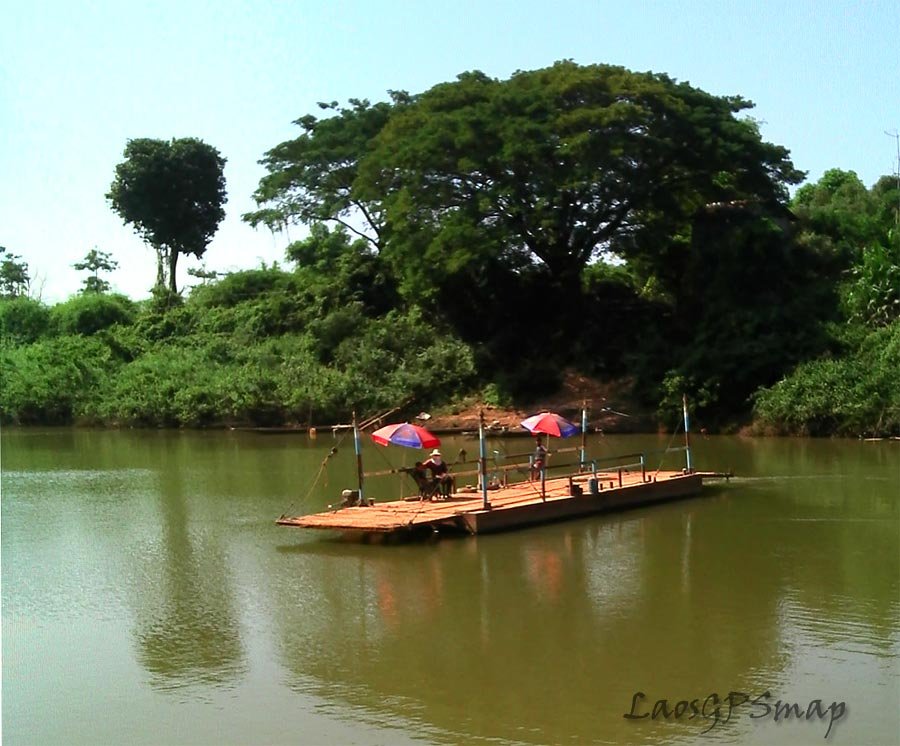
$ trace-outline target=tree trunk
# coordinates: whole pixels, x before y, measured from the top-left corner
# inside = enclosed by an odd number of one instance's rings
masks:
[[[179,252],[175,249],[170,249],[169,257],[169,289],[173,295],[177,294],[176,279],[176,266]]]
[[[161,288],[166,286],[165,275],[165,261],[166,253],[164,247],[154,247],[157,255],[157,275],[156,286]]]

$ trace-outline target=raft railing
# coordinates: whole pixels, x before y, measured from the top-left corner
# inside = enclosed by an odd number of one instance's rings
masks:
[[[684,452],[688,450],[687,445],[667,448],[605,456],[581,461],[553,464],[548,463],[544,468],[545,474],[554,473],[554,478],[590,477],[595,479],[601,474],[613,472],[617,473],[620,487],[623,481],[622,474],[640,470],[643,481],[652,481],[652,477],[648,480],[648,471],[659,472],[666,454]],[[499,464],[496,459],[488,470],[488,482],[506,487],[510,484],[509,472],[530,473],[533,461],[533,453],[516,453],[503,456]],[[447,462],[452,469],[451,473],[455,479],[470,477],[479,477],[478,460],[474,459]],[[366,478],[401,474],[409,471],[409,467],[394,467],[365,473]],[[574,447],[567,447],[548,452],[550,456],[569,453],[577,453],[581,449]],[[649,468],[649,457],[662,454],[658,469]],[[475,467],[458,471],[452,467],[469,466]]]

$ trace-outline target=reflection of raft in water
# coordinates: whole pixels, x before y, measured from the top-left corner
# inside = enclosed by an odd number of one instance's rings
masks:
[[[612,470],[565,476],[546,480],[542,498],[540,482],[519,482],[490,491],[489,508],[485,507],[480,493],[455,493],[450,499],[436,502],[402,500],[350,507],[302,516],[280,518],[277,523],[281,525],[366,534],[449,532],[488,533],[629,508],[692,496],[700,493],[704,478],[718,478],[730,476],[725,474],[678,471],[658,472],[655,476],[642,471]]]

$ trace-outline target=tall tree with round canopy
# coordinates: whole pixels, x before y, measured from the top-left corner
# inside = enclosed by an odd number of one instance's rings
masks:
[[[195,138],[182,138],[169,141],[142,138],[128,141],[124,153],[125,159],[116,166],[115,177],[107,197],[114,211],[155,249],[158,261],[156,287],[165,287],[167,277],[169,291],[177,294],[176,269],[179,254],[189,254],[201,258],[225,214],[223,207],[226,200],[224,169],[226,161],[215,148]]]

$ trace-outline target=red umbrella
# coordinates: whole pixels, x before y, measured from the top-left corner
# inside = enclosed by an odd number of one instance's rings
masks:
[[[526,429],[533,433],[541,433],[558,437],[568,437],[577,433],[579,429],[577,426],[555,413],[549,412],[544,412],[529,417],[522,421],[521,425]]]
[[[371,437],[377,443],[385,446],[392,444],[414,448],[433,448],[440,445],[440,439],[421,426],[408,423],[400,423],[385,426],[372,433]]]

